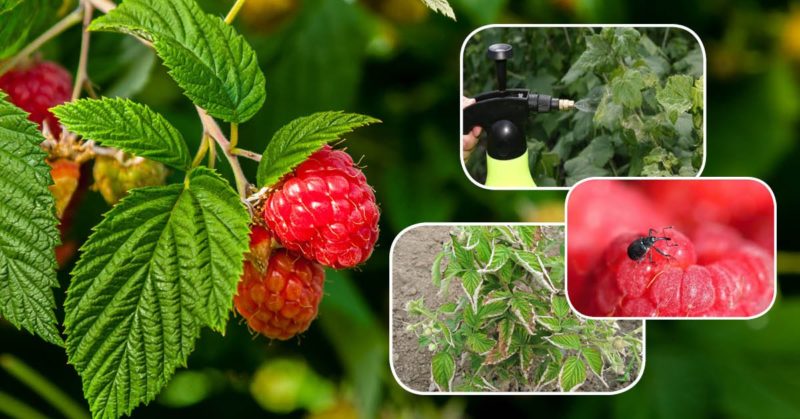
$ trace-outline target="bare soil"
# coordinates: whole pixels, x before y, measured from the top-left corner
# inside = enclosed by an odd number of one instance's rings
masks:
[[[414,332],[405,330],[411,320],[405,310],[406,302],[423,297],[426,307],[436,307],[455,299],[456,292],[448,292],[449,297],[440,295],[431,280],[431,269],[435,257],[441,250],[442,244],[449,240],[450,226],[419,226],[404,233],[397,239],[392,256],[392,314],[393,318],[392,331],[392,364],[398,379],[407,387],[416,391],[437,391],[431,379],[430,367],[432,354],[424,348],[420,348]],[[612,392],[628,387],[638,376],[642,366],[640,360],[637,364],[637,370],[630,373],[626,380],[620,380],[609,370],[603,376],[608,388],[596,377],[590,374],[586,382],[578,391],[587,392]],[[626,332],[640,327],[641,321],[619,321],[620,328]],[[536,390],[542,392],[560,391],[555,383]],[[532,391],[531,387],[499,388],[504,391]],[[454,381],[459,382],[459,370]],[[451,288],[455,290],[455,285],[451,283]]]

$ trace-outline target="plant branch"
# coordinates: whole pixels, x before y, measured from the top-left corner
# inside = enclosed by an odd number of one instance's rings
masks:
[[[93,14],[93,7],[91,3],[87,1],[83,2],[84,7],[83,26],[81,41],[81,47],[78,68],[76,73],[72,95],[72,101],[78,99],[84,83],[90,83],[89,80],[87,71],[88,55],[90,43],[90,32],[88,31],[88,27],[91,22]]]
[[[28,56],[39,48],[48,41],[62,33],[66,30],[82,21],[83,5],[81,4],[72,12],[59,21],[17,53],[14,57],[9,60],[0,67],[0,76],[17,65],[19,61]]]
[[[93,7],[99,10],[104,13],[107,13],[118,6],[112,1],[108,0],[87,0]]]
[[[246,0],[237,0],[224,19],[225,23],[230,25],[236,17]]]
[[[238,192],[243,201],[246,198],[249,185],[247,181],[237,157],[230,153],[230,143],[225,137],[216,121],[202,108],[196,106],[197,112],[201,120],[205,132],[219,144],[224,154],[230,165],[234,175]]]
[[[15,357],[9,354],[0,355],[0,366],[13,376],[26,385],[57,409],[66,417],[70,419],[89,419],[89,415],[83,408],[44,377]]]
[[[237,149],[230,151],[233,153],[232,154],[253,160],[257,162],[260,162],[262,158],[262,155],[258,153],[243,149],[239,148],[235,148]]]
[[[206,155],[209,149],[209,136],[204,132],[203,136],[202,136],[200,145],[198,151],[195,156],[192,163],[192,168],[197,167]]]
[[[210,136],[205,136],[208,143],[209,150],[208,157],[208,164],[209,168],[215,168],[217,156],[216,149],[216,144]]]

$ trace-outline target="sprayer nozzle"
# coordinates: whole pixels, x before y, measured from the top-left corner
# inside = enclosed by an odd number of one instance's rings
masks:
[[[559,99],[558,102],[558,109],[561,110],[569,110],[575,108],[575,101],[566,99]]]

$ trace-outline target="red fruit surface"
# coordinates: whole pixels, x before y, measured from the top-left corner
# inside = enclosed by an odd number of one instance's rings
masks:
[[[771,192],[764,184],[756,180],[744,179],[711,179],[698,181],[645,180],[637,183],[651,202],[669,212],[672,218],[680,221],[679,227],[695,236],[694,229],[701,228],[710,223],[730,226],[741,233],[745,238],[754,241],[768,251],[772,252],[774,240],[774,200]]]
[[[13,69],[0,76],[0,88],[8,94],[10,101],[30,114],[28,118],[32,121],[38,123],[41,130],[45,122],[55,138],[59,137],[61,130],[60,124],[53,114],[48,110],[52,107],[57,106],[70,100],[72,87],[72,77],[64,68],[55,63],[47,61],[41,61],[25,67]]]
[[[583,288],[581,282],[590,272],[601,257],[603,250],[620,234],[635,231],[644,231],[653,226],[669,226],[667,217],[628,182],[608,180],[590,180],[582,182],[570,192],[567,204],[568,251],[569,257],[568,271],[570,292],[575,288]]]
[[[579,312],[594,316],[637,317],[729,317],[733,316],[748,317],[761,313],[769,307],[774,295],[774,274],[771,256],[758,246],[744,240],[731,231],[715,227],[705,229],[704,241],[696,253],[693,243],[679,231],[670,228],[655,234],[672,240],[656,242],[654,246],[672,256],[665,257],[651,249],[652,262],[648,255],[637,261],[630,259],[626,253],[629,243],[647,234],[622,234],[611,243],[603,254],[604,263],[599,263],[586,282],[589,286],[578,301],[569,296]]]
[[[567,291],[571,303],[581,313],[592,316],[637,317],[750,317],[763,313],[775,297],[774,250],[774,200],[769,188],[759,181],[745,179],[715,180],[598,180],[581,182],[570,194],[567,204],[568,266]],[[656,241],[654,247],[672,256],[665,257],[651,249],[646,257],[636,262],[627,255],[627,248],[637,238],[646,236],[649,228],[657,229],[655,236],[667,235],[671,240]],[[674,226],[674,229],[659,230],[665,226]]]
[[[305,331],[316,317],[322,296],[324,277],[324,269],[319,265],[283,248],[272,252],[265,270],[259,269],[258,265],[246,260],[242,279],[238,286],[238,293],[234,298],[234,304],[238,313],[245,318],[250,328],[270,338],[281,340],[287,340]],[[259,252],[251,249],[251,255]]]
[[[264,219],[282,245],[288,249],[300,252],[307,258],[336,269],[353,267],[367,260],[370,256],[378,237],[379,211],[372,188],[367,183],[366,178],[347,153],[326,146],[313,154],[277,185],[275,190],[267,199],[264,210]]]

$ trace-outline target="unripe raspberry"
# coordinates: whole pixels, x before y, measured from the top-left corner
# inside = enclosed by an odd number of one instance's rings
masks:
[[[282,340],[287,340],[305,331],[316,317],[322,296],[324,277],[324,271],[321,266],[293,252],[283,249],[272,251],[265,271],[260,270],[257,265],[246,260],[244,266],[244,273],[238,288],[238,295],[234,297],[234,304],[237,310],[247,321],[250,328],[270,338]],[[251,250],[251,254],[258,253],[258,250]]]
[[[13,69],[0,76],[0,88],[8,94],[10,101],[30,114],[28,118],[32,121],[38,123],[40,128],[46,122],[49,129],[55,138],[59,137],[61,130],[60,124],[53,114],[48,110],[52,107],[57,106],[70,100],[72,87],[72,77],[66,70],[56,63],[45,61]]]
[[[148,186],[164,185],[168,171],[164,164],[143,158],[136,158],[130,159],[125,162],[120,162],[116,157],[98,156],[94,161],[93,173],[95,182],[93,189],[99,191],[109,205],[114,205],[127,194],[130,189]]]
[[[307,258],[336,269],[353,267],[367,260],[371,254],[378,237],[378,227],[379,213],[373,190],[366,182],[366,178],[347,153],[326,146],[313,154],[278,184],[265,203],[264,218],[268,226],[283,246],[291,250],[299,251]]]
[[[74,161],[66,159],[59,159],[47,162],[51,167],[51,175],[54,183],[48,187],[53,195],[54,195],[57,215],[60,219],[63,215],[65,210],[78,187],[80,176],[80,164]]]

